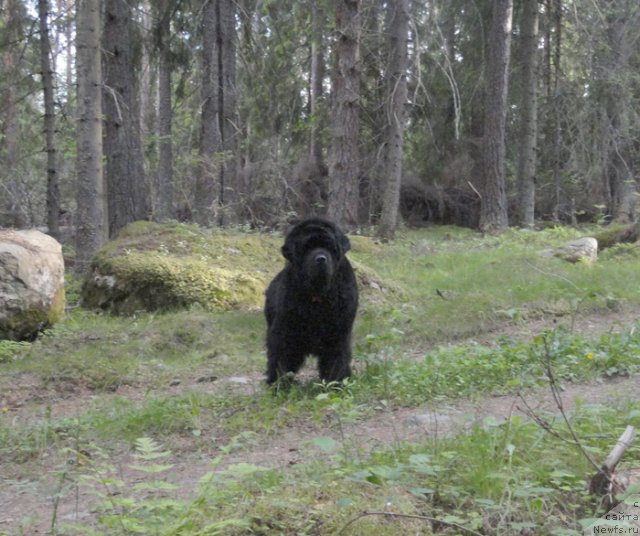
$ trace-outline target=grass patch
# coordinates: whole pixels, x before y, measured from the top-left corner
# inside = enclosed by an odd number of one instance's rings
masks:
[[[422,359],[398,358],[393,354],[369,354],[362,357],[363,372],[352,387],[364,399],[385,399],[401,404],[418,404],[445,396],[453,397],[508,393],[545,384],[544,359],[548,354],[558,378],[565,382],[580,382],[603,376],[629,375],[640,371],[640,335],[637,329],[622,333],[607,333],[594,340],[562,329],[542,333],[531,341],[500,339],[492,346],[469,343],[441,347],[426,354]]]
[[[93,489],[105,498],[99,523],[110,534],[127,534],[133,525],[142,533],[195,535],[206,533],[232,535],[247,534],[342,534],[457,533],[456,526],[484,534],[519,534],[526,529],[540,535],[580,535],[580,521],[598,514],[598,502],[586,493],[584,483],[595,471],[574,445],[557,440],[534,424],[515,417],[503,424],[488,420],[473,427],[470,432],[421,444],[407,444],[376,452],[364,460],[349,459],[338,453],[326,460],[307,463],[285,472],[246,463],[233,464],[203,476],[194,499],[180,499],[172,497],[170,484],[160,485],[162,477],[143,486],[127,487],[110,474],[116,470],[104,460],[82,471],[83,488]],[[640,405],[630,404],[621,408],[580,407],[570,416],[571,424],[595,459],[601,460],[627,423],[639,424]],[[136,441],[138,453],[137,470],[160,475],[171,472],[172,466],[161,461],[169,455],[155,441],[143,439]],[[214,468],[237,446],[237,441],[212,462]],[[637,458],[640,452],[635,448],[629,451],[628,458]],[[101,490],[105,483],[112,492],[105,497]],[[360,517],[363,511],[385,515]],[[566,435],[568,430],[558,425],[556,432]],[[80,532],[89,528],[81,525],[74,528]]]
[[[53,419],[45,413],[45,418],[35,422],[11,422],[10,426],[0,419],[0,451],[8,456],[15,451],[18,458],[41,452],[44,444],[59,445],[71,437],[104,442],[114,438],[131,444],[137,437],[148,436],[171,441],[186,435],[198,440],[204,449],[215,449],[219,436],[224,438],[248,431],[259,434],[263,437],[276,436],[282,430],[306,423],[340,429],[344,426],[375,414],[380,408],[411,406],[442,399],[512,393],[547,384],[544,365],[548,359],[559,382],[581,382],[599,377],[626,376],[640,371],[640,330],[633,329],[624,333],[608,333],[595,340],[561,330],[546,332],[530,341],[501,340],[491,347],[472,343],[438,348],[422,357],[381,358],[374,354],[362,357],[359,374],[339,388],[319,384],[315,382],[297,383],[274,393],[262,385],[253,393],[235,390],[229,385],[212,394],[191,389],[179,395],[148,392],[141,400],[135,401],[119,396],[97,401],[74,419]],[[69,432],[70,425],[77,426],[77,432]]]
[[[568,316],[582,312],[640,303],[638,259],[631,256],[604,258],[591,267],[581,264],[571,264],[555,258],[547,258],[539,255],[543,249],[555,246],[584,234],[572,229],[552,229],[538,233],[513,229],[501,237],[482,236],[453,228],[439,228],[429,232],[408,231],[381,254],[354,253],[354,258],[375,270],[384,279],[392,281],[403,290],[401,302],[383,308],[365,306],[358,332],[365,336],[394,321],[394,315],[404,317],[400,328],[403,344],[422,344],[477,335],[509,320],[528,320],[551,314]]]
[[[500,338],[488,344],[460,340],[506,325],[521,324],[551,315],[572,318],[585,312],[632,309],[640,304],[640,260],[630,246],[612,248],[591,267],[540,256],[539,251],[588,233],[570,229],[550,229],[540,233],[512,230],[497,238],[451,227],[402,232],[390,245],[355,236],[350,256],[360,268],[361,304],[354,337],[356,375],[342,387],[319,385],[314,378],[273,393],[259,382],[265,366],[263,314],[257,309],[213,313],[198,306],[168,314],[139,313],[129,317],[99,315],[76,308],[34,343],[0,343],[0,458],[3,470],[19,479],[43,459],[64,461],[59,473],[62,480],[103,492],[99,527],[57,528],[59,534],[336,534],[364,510],[432,517],[440,521],[374,515],[355,520],[344,534],[460,533],[452,523],[486,534],[574,534],[595,505],[582,491],[582,481],[590,470],[572,448],[553,441],[531,424],[517,419],[503,425],[488,420],[464,435],[367,451],[350,434],[349,427],[393,409],[447,399],[513,392],[546,384],[542,361],[549,359],[560,382],[568,383],[637,373],[640,362],[640,335],[637,329],[591,337],[561,329],[524,340]],[[204,478],[195,498],[180,496],[159,484],[131,488],[117,479],[118,456],[135,448],[148,485],[150,471],[157,470],[162,483],[177,476],[162,455],[166,447],[186,462],[211,456],[214,470]],[[615,441],[623,424],[637,423],[640,407],[633,405],[617,409],[581,407],[570,417],[591,451],[599,458]],[[246,463],[228,464],[227,455],[240,449],[256,449],[295,430],[304,438],[298,448],[305,463],[279,470]],[[262,237],[252,232],[246,242],[238,231],[223,231],[219,237],[227,248],[211,253],[204,238],[197,245],[200,256],[227,255],[236,266]],[[277,250],[281,240],[270,236],[275,251],[257,250],[265,273],[274,273],[283,265]],[[160,238],[149,247],[178,254],[184,244]],[[78,281],[70,279],[70,297],[78,300]],[[246,385],[225,381],[230,376],[245,376]],[[58,410],[78,400],[72,415]],[[77,465],[68,467],[69,452]],[[21,532],[34,533],[26,524]]]
[[[13,343],[0,345],[0,362],[4,361],[0,386],[9,389],[16,375],[23,373],[34,374],[42,383],[42,387],[72,391],[85,388],[97,392],[112,392],[124,385],[144,386],[154,388],[169,384],[172,380],[206,374],[220,376],[229,374],[236,370],[262,367],[262,340],[263,320],[261,315],[235,311],[222,314],[207,313],[197,309],[169,314],[145,314],[131,318],[95,314],[80,310],[70,313],[65,321],[46,333],[33,344]]]
[[[562,243],[583,233],[571,229],[555,228],[540,232],[511,230],[501,237],[483,236],[467,230],[444,227],[401,233],[400,238],[391,244],[381,244],[356,236],[351,257],[368,270],[365,279],[375,273],[375,286],[362,289],[362,306],[356,322],[354,337],[358,354],[403,353],[482,333],[501,325],[522,322],[549,315],[571,317],[582,312],[624,308],[640,304],[640,259],[632,256],[605,257],[591,267],[539,256],[540,249]],[[189,310],[166,314],[144,313],[125,318],[102,315],[76,309],[33,345],[0,344],[1,389],[4,383],[9,387],[14,373],[29,372],[36,374],[49,383],[64,382],[106,391],[128,384],[161,384],[199,368],[221,375],[236,371],[262,373],[265,322],[260,311],[240,310],[215,314],[196,307]],[[232,246],[234,233],[226,230],[221,236]],[[70,278],[71,296],[77,294],[77,280]],[[281,263],[273,259],[269,271],[275,273]],[[156,247],[167,242],[160,236]],[[170,248],[180,250],[180,240]],[[251,241],[259,240],[256,234],[251,234]]]

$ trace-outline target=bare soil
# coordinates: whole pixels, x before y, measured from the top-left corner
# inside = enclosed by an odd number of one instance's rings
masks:
[[[391,447],[396,444],[429,440],[463,431],[489,417],[504,420],[515,414],[522,414],[522,401],[512,395],[429,403],[419,407],[385,408],[341,430],[335,424],[299,422],[270,436],[249,439],[243,447],[228,454],[216,470],[241,462],[284,469],[303,463],[312,456],[316,461],[331,456],[312,445],[311,437],[331,436],[356,456],[361,456],[374,449]],[[49,534],[54,516],[59,524],[73,521],[90,522],[96,517],[93,509],[97,499],[85,489],[77,487],[68,476],[78,472],[76,460],[68,459],[53,449],[45,449],[39,459],[18,465],[0,462],[0,480],[5,484],[0,487],[0,534]],[[19,420],[28,419],[41,419],[48,411],[52,417],[80,417],[95,396],[92,391],[76,386],[68,392],[53,389],[43,390],[38,378],[26,374],[16,378],[10,391],[0,395],[0,407],[6,408],[4,418]],[[180,449],[173,448],[171,477],[178,486],[177,496],[190,498],[202,476],[212,470],[211,461],[217,452],[216,445],[224,445],[229,438],[217,436],[215,443],[188,436],[179,439]],[[566,386],[563,396],[567,411],[572,411],[578,398],[588,404],[610,404],[627,400],[640,400],[640,376]],[[572,329],[593,335],[626,329],[640,318],[640,310],[625,310],[576,318]],[[209,383],[196,376],[191,382],[165,386],[167,393],[179,394],[187,388],[206,390],[228,389],[257,394],[263,389],[261,375],[254,374],[250,376],[219,378]],[[480,337],[481,342],[489,344],[499,336],[524,338],[556,325],[556,319],[551,318],[525,323],[509,325]],[[124,481],[130,484],[143,480],[142,475],[128,467],[134,460],[130,450],[112,454],[110,459]],[[536,389],[523,394],[529,405],[538,411],[557,411],[549,389]],[[123,386],[116,395],[140,401],[146,394],[139,387]],[[314,374],[310,369],[303,374]],[[27,527],[21,532],[19,526]]]

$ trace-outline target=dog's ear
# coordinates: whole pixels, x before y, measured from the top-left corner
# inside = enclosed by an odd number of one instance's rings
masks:
[[[351,248],[351,245],[349,239],[345,234],[341,233],[340,234],[339,241],[342,252],[343,255],[347,253]]]
[[[286,241],[284,245],[283,246],[282,245],[281,252],[284,258],[290,262],[293,262],[294,257],[295,253],[294,254],[293,248],[289,241]]]

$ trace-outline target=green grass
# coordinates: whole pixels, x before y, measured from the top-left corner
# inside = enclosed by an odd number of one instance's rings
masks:
[[[529,527],[535,534],[577,534],[578,520],[594,514],[595,501],[584,493],[584,481],[593,471],[575,447],[553,438],[532,423],[516,419],[500,425],[489,419],[465,433],[369,450],[349,436],[349,426],[393,410],[435,402],[516,392],[546,386],[545,364],[549,363],[561,384],[638,373],[640,364],[640,329],[591,336],[560,328],[517,340],[498,336],[483,345],[472,338],[508,324],[526,328],[529,321],[552,315],[568,326],[576,314],[640,307],[640,262],[633,247],[611,248],[592,267],[541,256],[540,251],[589,232],[558,228],[537,232],[511,230],[498,238],[445,227],[402,232],[396,242],[385,244],[354,236],[351,257],[361,269],[364,285],[354,339],[355,376],[342,387],[320,385],[312,378],[272,393],[256,381],[264,371],[264,320],[261,311],[238,310],[215,314],[197,307],[176,313],[115,317],[73,308],[62,321],[32,344],[0,341],[0,469],[16,480],[35,474],[44,459],[60,464],[60,479],[103,495],[99,527],[58,528],[58,534],[184,534],[336,534],[365,510],[438,518],[440,523],[411,518],[369,515],[353,522],[344,534],[459,534],[451,522],[483,534],[514,535]],[[152,460],[166,448],[183,460],[212,459],[212,473],[205,476],[194,498],[175,496],[161,485],[127,488],[116,476],[120,456],[134,447],[142,458],[143,472],[158,470],[160,482],[174,470]],[[627,423],[639,425],[640,406],[633,404],[617,408],[579,407],[570,420],[591,453],[600,461]],[[291,468],[267,469],[243,463],[226,466],[226,455],[276,440],[296,428],[309,433],[299,448],[303,462]],[[72,415],[54,411],[58,401],[80,399]],[[254,382],[240,388],[224,382],[224,377],[242,375]],[[26,407],[14,414],[10,400],[24,397]],[[69,297],[76,301],[79,283],[71,277]],[[628,452],[625,461],[638,458],[636,447]],[[69,455],[78,462],[70,469]]]
[[[142,436],[179,438],[186,434],[198,438],[229,437],[247,430],[265,437],[277,435],[279,430],[305,422],[338,424],[331,418],[348,410],[354,420],[375,414],[382,400],[387,408],[417,405],[446,398],[475,397],[490,394],[503,394],[546,385],[545,364],[549,361],[559,382],[581,382],[603,376],[629,375],[640,371],[640,330],[623,333],[606,333],[596,340],[558,330],[544,333],[530,341],[500,340],[493,348],[473,343],[438,348],[420,358],[403,356],[380,358],[374,354],[359,358],[361,372],[340,389],[311,382],[293,385],[274,394],[261,386],[257,392],[249,394],[226,388],[212,394],[187,389],[182,395],[148,393],[138,402],[119,396],[97,401],[73,419],[53,419],[48,415],[23,425],[14,422],[8,427],[0,420],[0,451],[7,459],[12,453],[20,459],[30,452],[35,455],[42,451],[42,444],[63,444],[65,438],[81,436],[88,441],[108,441],[111,437],[129,443]],[[74,426],[78,429],[71,434],[69,426]]]
[[[541,249],[561,243],[582,233],[574,230],[553,229],[542,232],[510,231],[502,237],[483,237],[469,231],[446,227],[419,231],[407,231],[393,244],[378,244],[356,237],[352,257],[379,276],[383,285],[388,283],[395,291],[362,288],[362,307],[355,326],[355,343],[360,354],[393,348],[394,353],[417,350],[464,337],[472,337],[505,324],[523,322],[549,315],[570,317],[585,312],[640,305],[640,259],[626,255],[605,257],[592,266],[576,265],[538,255]],[[0,390],[13,373],[34,372],[47,384],[59,382],[74,383],[100,391],[115,390],[119,385],[153,381],[161,384],[190,369],[210,370],[212,374],[226,375],[237,369],[259,371],[263,368],[264,320],[260,311],[232,311],[224,313],[210,313],[196,309],[169,314],[140,314],[130,318],[103,316],[76,309],[44,337],[31,346],[2,343],[0,353],[3,373],[0,377]],[[78,287],[73,278],[70,286]]]
[[[133,318],[96,315],[80,309],[68,315],[65,321],[46,333],[31,345],[11,343],[5,346],[3,370],[0,385],[10,386],[12,375],[28,372],[38,376],[45,386],[85,387],[98,392],[111,392],[123,385],[144,385],[152,387],[168,384],[172,379],[196,372],[226,375],[236,370],[256,367],[261,360],[263,320],[261,315],[234,311],[227,313],[207,313],[197,310],[179,312],[174,314],[144,314]]]
[[[372,332],[388,322],[396,311],[405,317],[402,332],[405,343],[418,345],[476,335],[500,325],[509,316],[527,320],[548,314],[569,315],[579,312],[605,310],[619,305],[640,303],[640,275],[638,259],[632,256],[606,256],[592,266],[568,263],[559,259],[541,256],[540,251],[588,233],[567,229],[553,229],[538,233],[513,230],[501,237],[477,235],[451,228],[440,228],[433,231],[408,231],[386,251],[367,254],[355,252],[354,258],[377,271],[383,279],[392,281],[403,290],[402,300],[386,307],[365,307],[359,333]]]
[[[475,426],[467,433],[420,444],[404,444],[392,449],[378,450],[365,459],[346,458],[339,449],[329,460],[304,463],[287,472],[241,463],[204,475],[194,499],[174,499],[168,487],[157,484],[127,488],[113,474],[116,470],[106,459],[96,456],[83,470],[83,488],[98,491],[107,483],[112,493],[104,504],[100,524],[107,534],[129,534],[127,528],[138,527],[138,532],[166,535],[179,534],[336,534],[353,521],[353,526],[346,534],[371,534],[432,533],[427,527],[435,525],[437,534],[457,534],[451,523],[485,534],[519,534],[525,527],[540,535],[578,535],[581,521],[601,513],[598,502],[585,491],[584,481],[595,470],[574,444],[559,441],[533,423],[515,417],[503,424],[488,420]],[[580,407],[570,416],[571,426],[584,441],[591,456],[601,461],[626,424],[640,425],[640,404],[631,404],[618,408]],[[169,473],[172,466],[162,464],[162,447],[152,440],[138,440],[146,449],[137,465],[142,472]],[[213,461],[214,467],[237,447],[236,442]],[[364,512],[390,512],[385,516],[357,518]],[[568,438],[567,426],[556,425],[554,431]],[[91,534],[85,525],[67,533]],[[638,456],[636,448],[629,451],[628,456]],[[421,516],[425,519],[406,518],[401,515]]]

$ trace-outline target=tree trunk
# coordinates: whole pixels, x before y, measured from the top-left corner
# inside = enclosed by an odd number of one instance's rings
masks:
[[[333,81],[332,124],[332,142],[329,165],[329,180],[328,217],[346,229],[354,228],[358,222],[359,184],[360,167],[359,150],[359,64],[360,15],[358,0],[336,0],[336,27],[337,41],[335,47],[335,61]]]
[[[87,271],[92,257],[107,238],[106,205],[105,188],[102,169],[102,83],[100,53],[100,10],[101,2],[97,0],[79,0],[77,6],[77,33],[76,46],[77,50],[76,63],[78,90],[77,107],[78,115],[77,138],[77,183],[76,246],[76,269],[80,274]]]
[[[313,2],[312,11],[312,30],[311,53],[310,86],[310,112],[312,119],[310,134],[309,149],[309,155],[313,166],[317,171],[323,167],[323,149],[320,134],[322,126],[320,122],[319,103],[323,94],[324,60],[323,34],[322,29],[323,16],[321,7],[315,2]]]
[[[561,149],[562,143],[562,128],[561,117],[562,109],[560,101],[560,93],[559,89],[561,69],[562,17],[562,0],[553,0],[553,13],[550,11],[548,15],[549,19],[553,14],[553,20],[555,32],[555,37],[553,59],[553,80],[549,88],[553,103],[551,107],[552,112],[553,166],[552,174],[555,192],[555,203],[553,213],[553,217],[554,221],[560,221],[560,214],[564,203],[563,194],[563,174],[561,173],[562,163]],[[549,66],[549,75],[551,78],[551,63]],[[549,26],[552,20],[549,20]]]
[[[133,6],[128,2],[134,0],[106,0],[103,43],[104,51],[104,88],[103,99],[105,122],[104,146],[106,161],[106,178],[108,201],[109,236],[115,236],[119,230],[133,221],[147,219],[149,215],[149,207],[142,146],[140,124],[138,77],[140,69],[140,38],[137,34],[133,18]]]
[[[174,218],[173,201],[173,156],[172,133],[172,81],[170,39],[171,33],[169,2],[162,2],[162,9],[158,10],[157,37],[158,54],[159,58],[158,64],[158,172],[157,219],[162,220]]]
[[[629,69],[629,63],[633,48],[630,41],[636,38],[638,8],[633,7],[629,0],[610,0],[608,4],[610,11],[607,18],[607,41],[609,53],[603,67],[605,75],[605,105],[607,125],[605,145],[607,149],[606,165],[604,171],[610,197],[608,201],[608,212],[614,221],[624,223],[635,221],[636,191],[636,182],[634,177],[630,120],[633,114],[631,110],[631,97],[629,84],[625,82],[625,76]]]
[[[236,102],[235,87],[235,3],[224,0],[204,0],[202,30],[202,70],[203,74],[200,152],[200,160],[197,173],[195,193],[195,203],[196,221],[204,225],[215,223],[224,224],[231,219],[231,211],[236,192],[235,125]]]
[[[3,92],[0,92],[0,156],[7,178],[16,173],[16,168],[19,158],[18,150],[19,136],[18,97],[16,88],[21,76],[18,68],[19,58],[19,49],[15,44],[20,41],[20,12],[18,2],[14,0],[6,0],[0,11],[0,22],[2,29],[0,39],[3,67]],[[3,225],[21,228],[26,224],[25,212],[20,205],[21,201],[17,188],[13,188],[11,179],[7,187],[7,195],[0,195],[0,213]]]
[[[406,75],[408,54],[407,45],[409,26],[408,0],[395,0],[388,3],[387,8],[387,31],[389,38],[389,53],[387,71],[387,97],[386,156],[384,192],[382,198],[382,210],[378,232],[381,237],[389,239],[394,237],[397,224],[402,172],[404,131],[405,125],[405,111],[407,100],[407,82]]]
[[[201,125],[199,148],[199,160],[196,175],[194,209],[194,214],[196,222],[202,225],[209,225],[214,223],[217,212],[216,201],[216,184],[219,180],[220,170],[219,155],[222,149],[221,134],[218,123],[219,84],[218,41],[217,37],[218,21],[217,0],[204,0],[201,26],[202,44]]]
[[[521,111],[520,151],[518,165],[518,182],[519,222],[522,227],[532,228],[534,224],[535,206],[535,189],[537,138],[537,86],[538,82],[537,71],[538,37],[538,0],[523,0],[521,28],[523,65]]]
[[[73,0],[61,0],[61,6],[63,6],[65,12],[69,15],[67,20],[64,21],[64,28],[65,42],[67,47],[70,48],[73,40],[74,25],[75,17],[74,15],[77,10],[76,2]],[[68,96],[70,95],[74,86],[73,69],[73,63],[70,59],[70,54],[68,53],[67,57],[65,75],[65,85]],[[73,107],[75,104],[72,99],[68,97],[65,103],[66,113],[73,116],[74,111]]]
[[[220,120],[222,136],[222,147],[225,154],[221,170],[220,203],[222,208],[220,224],[225,224],[235,220],[237,197],[236,185],[237,169],[236,141],[237,137],[237,102],[236,79],[236,41],[235,18],[236,3],[225,0],[218,0],[220,7],[220,64],[222,69],[220,85],[222,101],[220,107],[221,111]]]
[[[40,53],[44,102],[44,122],[45,144],[47,155],[47,222],[49,235],[59,240],[59,218],[60,208],[58,174],[57,151],[55,136],[54,83],[54,78],[51,63],[51,48],[48,23],[49,7],[48,0],[39,0],[38,4],[39,14],[40,44]]]
[[[544,60],[543,75],[543,79],[544,93],[548,98],[552,96],[552,69],[551,65],[552,47],[552,42],[551,38],[552,30],[552,7],[554,0],[543,0],[544,2],[545,19],[544,34],[544,41],[543,56]]]
[[[488,37],[487,68],[485,92],[484,130],[482,143],[483,175],[483,187],[481,204],[480,227],[483,231],[503,231],[508,225],[505,171],[505,132],[509,63],[513,0],[495,0],[491,26]]]

